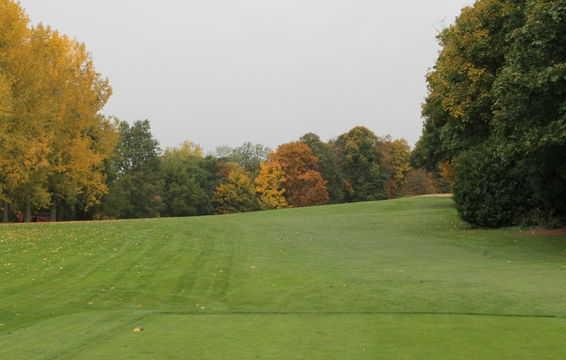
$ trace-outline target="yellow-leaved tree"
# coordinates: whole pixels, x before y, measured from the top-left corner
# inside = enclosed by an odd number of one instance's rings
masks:
[[[258,210],[258,205],[253,181],[247,172],[240,166],[236,164],[229,164],[227,176],[221,184],[217,186],[214,194],[213,201],[217,214],[225,214]]]
[[[46,51],[51,60],[51,69],[47,69],[51,75],[52,93],[58,94],[51,102],[55,116],[51,118],[50,129],[53,135],[49,150],[49,161],[48,188],[51,198],[52,219],[56,220],[56,210],[59,203],[78,204],[85,209],[96,204],[107,191],[103,168],[104,160],[111,156],[117,139],[117,133],[113,125],[99,113],[111,95],[110,84],[97,73],[84,45],[40,25],[33,31],[38,37],[46,41],[41,50]]]
[[[46,101],[42,100],[45,96],[40,86],[41,82],[37,73],[40,61],[33,58],[33,44],[28,19],[17,2],[9,0],[0,0],[0,69],[3,92],[8,92],[2,105],[0,128],[0,170],[2,186],[2,196],[6,203],[15,204],[19,199],[28,210],[34,205],[41,205],[49,203],[49,196],[44,185],[47,172],[47,162],[48,136],[44,125],[34,120],[47,113],[39,109],[45,109]]]
[[[95,71],[92,61],[83,45],[43,25],[31,28],[25,14],[16,2],[8,0],[0,0],[0,92],[8,92],[6,100],[0,104],[2,120],[0,126],[0,167],[3,199],[25,212],[25,218],[29,222],[33,208],[55,207],[60,201],[72,205],[79,204],[84,208],[94,205],[107,190],[102,169],[104,161],[111,156],[116,139],[116,130],[100,113],[111,93],[110,84]]]
[[[392,140],[389,136],[380,141],[378,148],[382,157],[383,168],[387,176],[384,186],[387,196],[387,198],[395,198],[401,196],[401,190],[407,178],[407,175],[411,169],[410,164],[410,158],[411,150],[407,142],[403,139]]]
[[[263,209],[274,209],[285,208],[289,206],[285,196],[285,190],[283,186],[285,179],[285,173],[280,163],[276,161],[266,161],[261,164],[260,168],[260,172],[255,181],[256,191],[259,196],[259,200],[260,204]]]

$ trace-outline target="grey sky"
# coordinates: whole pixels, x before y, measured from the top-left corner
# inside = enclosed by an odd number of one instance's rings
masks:
[[[471,4],[473,0],[393,1],[365,0],[108,0],[21,0],[33,22],[44,22],[86,43],[99,71],[110,78],[115,92],[105,111],[127,121],[151,119],[154,134],[164,146],[175,145],[189,138],[211,151],[217,145],[237,145],[247,140],[272,146],[296,139],[311,130],[327,140],[356,125],[368,126],[378,134],[406,138],[411,144],[417,140],[421,130],[420,105],[426,92],[425,75],[434,62],[438,51],[435,36],[439,30],[452,22],[463,6]]]

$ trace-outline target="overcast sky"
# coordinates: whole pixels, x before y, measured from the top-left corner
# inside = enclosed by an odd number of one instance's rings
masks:
[[[86,43],[99,72],[110,78],[115,93],[104,111],[127,121],[151,119],[154,134],[163,146],[176,145],[189,138],[211,151],[218,145],[236,145],[249,141],[272,146],[294,140],[307,132],[315,132],[325,139],[332,138],[356,125],[366,125],[378,134],[406,138],[412,145],[421,133],[420,105],[426,93],[425,74],[434,63],[438,50],[435,37],[439,30],[451,23],[462,7],[472,4],[473,0],[393,1],[363,0],[74,0],[21,0],[34,23],[43,22]]]

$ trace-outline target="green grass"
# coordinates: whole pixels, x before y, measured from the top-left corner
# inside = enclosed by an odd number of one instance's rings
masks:
[[[0,359],[325,359],[566,359],[566,237],[521,236],[518,229],[494,230],[472,230],[458,220],[450,198],[414,198],[391,201],[211,217],[110,222],[0,226]],[[132,333],[134,327],[144,327],[143,333]]]

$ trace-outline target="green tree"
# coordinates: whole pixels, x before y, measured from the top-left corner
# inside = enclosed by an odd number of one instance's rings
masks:
[[[444,173],[454,177],[455,200],[462,217],[471,223],[483,226],[500,226],[529,221],[534,212],[539,218],[566,217],[566,121],[564,116],[566,107],[566,51],[564,45],[566,38],[566,1],[528,0],[522,1],[500,0],[479,0],[471,7],[464,10],[453,26],[443,32],[441,42],[443,48],[434,71],[429,76],[429,96],[424,106],[425,124],[424,132],[415,152],[414,162],[433,168],[442,163]]]
[[[344,197],[344,181],[339,164],[334,143],[332,142],[327,143],[322,141],[319,136],[313,133],[307,133],[299,140],[308,145],[311,149],[314,155],[319,158],[320,171],[322,176],[327,183],[327,187],[330,197],[330,202],[335,203],[339,203],[343,201]]]
[[[216,160],[210,157],[204,158],[203,153],[199,146],[195,146],[193,143],[185,142],[178,148],[173,148],[167,149],[161,159],[161,175],[163,182],[162,200],[164,205],[163,215],[168,216],[190,216],[211,214],[213,210],[212,201],[212,196],[216,183]]]
[[[138,218],[159,216],[162,206],[161,192],[162,186],[160,171],[160,150],[158,142],[153,138],[149,121],[138,121],[131,125],[123,121],[119,121],[118,125],[120,136],[114,155],[109,164],[108,168],[110,189],[109,193],[105,198],[102,205],[102,212],[104,216],[115,218]]]
[[[528,193],[532,196],[538,210],[561,217],[566,217],[566,16],[566,0],[538,0],[528,2],[525,11],[525,24],[508,38],[513,43],[506,57],[506,64],[500,72],[494,85],[494,95],[496,99],[494,110],[494,137],[500,143],[511,143],[510,149],[507,153],[510,159],[521,159],[515,166],[522,168],[521,172],[530,185]]]
[[[512,44],[509,35],[523,23],[523,9],[526,1],[508,0],[479,0],[472,6],[464,9],[454,24],[443,31],[438,37],[442,50],[434,68],[427,76],[429,93],[423,107],[423,114],[425,121],[422,137],[417,144],[414,159],[418,165],[424,166],[433,171],[439,163],[453,159],[463,151],[481,143],[490,135],[493,116],[492,108],[495,102],[492,89],[497,75],[505,63],[505,57]]]
[[[364,127],[357,127],[339,137],[336,142],[340,164],[346,185],[345,201],[366,201],[387,199],[387,195],[384,187],[386,179],[386,175],[382,167],[382,155],[379,150],[380,141],[376,135],[368,129]]]

